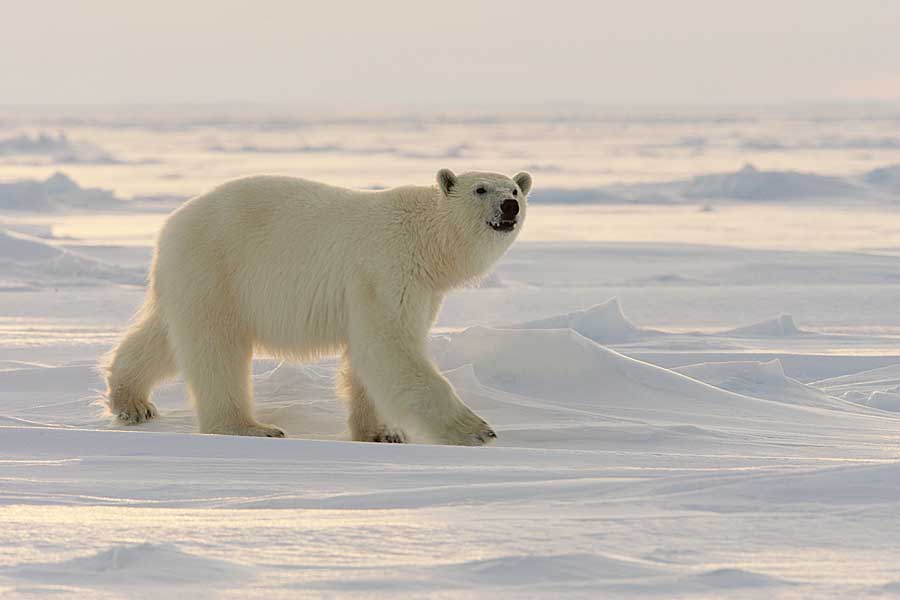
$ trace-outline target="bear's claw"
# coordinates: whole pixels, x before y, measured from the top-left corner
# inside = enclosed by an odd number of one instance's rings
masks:
[[[491,429],[487,429],[487,431],[478,432],[475,437],[481,445],[486,444],[497,438],[497,434]]]
[[[376,433],[372,440],[373,442],[382,443],[407,443],[407,437],[404,431],[383,428],[377,433]]]
[[[475,446],[485,445],[497,438],[496,432],[482,419],[467,407],[450,425],[440,438],[442,443],[454,445]]]
[[[127,406],[120,409],[116,414],[116,419],[121,423],[128,425],[136,425],[152,419],[158,416],[158,410],[152,402],[148,401],[133,401]]]

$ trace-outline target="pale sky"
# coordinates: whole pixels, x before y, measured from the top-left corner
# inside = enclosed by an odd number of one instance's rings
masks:
[[[0,104],[243,103],[284,103],[353,108],[472,105],[481,106],[523,105],[720,104],[867,101],[900,101],[900,0],[748,0],[481,1],[373,0],[366,2],[279,0],[54,0],[2,0],[0,16]]]

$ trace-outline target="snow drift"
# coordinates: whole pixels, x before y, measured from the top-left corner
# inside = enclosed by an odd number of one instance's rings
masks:
[[[674,368],[675,371],[717,387],[737,393],[779,402],[840,410],[854,410],[854,405],[830,396],[822,391],[785,375],[781,360],[774,359],[766,362],[750,361],[709,362]]]
[[[0,210],[39,212],[52,212],[68,210],[106,210],[123,208],[123,203],[111,191],[95,188],[82,188],[64,173],[56,172],[44,181],[26,180],[0,184]]]
[[[509,329],[571,329],[588,338],[600,343],[619,343],[633,340],[643,334],[652,334],[656,332],[641,329],[634,325],[625,315],[617,298],[613,298],[600,304],[578,311],[505,326]]]
[[[60,247],[49,241],[0,228],[0,281],[25,283],[29,286],[66,286],[95,285],[101,283],[116,283],[132,285],[142,285],[145,280],[145,272],[143,268],[128,268],[107,264]]]
[[[706,199],[715,198],[727,198],[741,200],[764,201],[798,198],[853,197],[863,191],[856,185],[837,177],[790,171],[761,171],[749,163],[741,169],[734,173],[702,175],[692,179],[684,186],[683,193],[685,197]]]
[[[863,180],[867,183],[875,187],[891,193],[900,193],[900,164],[875,169],[868,172],[863,176]]]
[[[485,385],[528,397],[552,399],[565,398],[567,405],[622,417],[650,411],[672,422],[698,424],[713,420],[786,418],[795,419],[799,408],[737,394],[713,387],[672,371],[630,358],[602,346],[570,329],[496,329],[477,326],[433,340],[433,351],[441,369],[453,369],[470,363],[478,380]],[[815,420],[817,415],[811,412],[801,420]]]
[[[836,395],[847,401],[872,408],[893,412],[900,412],[900,364],[898,364],[833,378],[817,381],[811,385],[828,393]]]
[[[721,335],[725,335],[737,337],[774,337],[795,336],[807,333],[798,328],[790,314],[782,314],[776,317],[748,325],[739,327],[722,332]]]
[[[900,192],[900,164],[872,170],[856,177],[844,177],[788,170],[762,170],[751,164],[747,164],[735,172],[701,174],[689,179],[630,184],[617,184],[587,188],[538,188],[532,198],[535,202],[566,204],[673,204],[703,201],[727,200],[749,202],[772,202],[788,200],[823,199],[855,200],[876,198],[885,193],[894,194]]]
[[[185,552],[172,544],[143,544],[118,545],[92,555],[79,557],[57,563],[35,563],[19,565],[11,569],[0,570],[0,574],[28,581],[52,582],[58,584],[80,584],[87,575],[95,585],[110,586],[126,585],[133,586],[139,582],[151,585],[165,585],[169,586],[190,584],[211,585],[226,585],[251,574],[249,569],[233,562],[203,557]]]
[[[828,392],[841,392],[850,389],[876,390],[882,389],[886,386],[900,386],[900,364],[896,364],[817,381],[811,384]]]
[[[25,156],[39,156],[47,158],[51,163],[85,164],[120,164],[121,162],[96,145],[91,143],[71,141],[65,133],[60,132],[55,136],[44,133],[40,133],[33,136],[21,135],[0,139],[0,156],[10,157]]]
[[[664,331],[637,327],[625,314],[618,298],[612,298],[606,301],[588,308],[538,319],[505,325],[504,329],[525,329],[534,330],[557,329],[570,329],[596,342],[603,344],[620,344],[634,342],[656,336],[685,337],[695,334],[668,333]],[[781,314],[773,318],[715,333],[716,337],[758,338],[812,335],[798,328],[790,314]]]

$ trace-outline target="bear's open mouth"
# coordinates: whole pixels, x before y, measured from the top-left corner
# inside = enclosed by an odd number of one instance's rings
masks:
[[[516,219],[501,219],[497,221],[487,221],[487,223],[493,230],[502,232],[506,232],[511,231],[515,228],[516,224]]]

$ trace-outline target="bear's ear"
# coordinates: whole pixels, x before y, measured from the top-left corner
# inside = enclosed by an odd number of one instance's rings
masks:
[[[445,195],[449,195],[452,189],[457,184],[457,176],[449,169],[440,169],[435,177],[440,188]]]
[[[528,195],[529,192],[532,186],[532,178],[530,174],[526,172],[519,172],[512,178],[519,187],[524,195]]]

